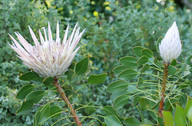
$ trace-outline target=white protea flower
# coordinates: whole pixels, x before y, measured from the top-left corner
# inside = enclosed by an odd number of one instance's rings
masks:
[[[179,56],[182,50],[182,47],[179,34],[178,28],[176,24],[176,22],[174,22],[167,32],[165,36],[159,45],[159,48],[160,54],[162,58],[165,63],[165,64],[169,64],[173,59],[177,59]]]
[[[77,24],[75,26],[69,38],[67,37],[68,33],[69,25],[67,26],[62,43],[59,34],[59,23],[57,23],[56,32],[56,40],[53,40],[49,21],[48,24],[48,39],[45,28],[43,28],[44,33],[44,37],[43,37],[41,32],[39,29],[40,43],[39,42],[34,33],[32,29],[29,27],[30,32],[35,45],[33,46],[26,41],[19,33],[15,33],[20,43],[19,43],[10,35],[11,39],[13,40],[12,44],[13,45],[9,44],[13,50],[14,49],[18,56],[23,62],[24,64],[30,68],[31,68],[41,76],[44,77],[56,77],[66,72],[72,61],[75,55],[79,49],[80,47],[76,48],[76,47],[82,36],[85,30],[85,28],[80,34],[80,28],[79,26],[76,30]]]

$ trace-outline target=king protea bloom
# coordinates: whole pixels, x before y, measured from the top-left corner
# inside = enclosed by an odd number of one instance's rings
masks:
[[[84,32],[84,29],[80,34],[80,30],[79,26],[76,30],[77,24],[74,28],[70,36],[71,37],[67,37],[68,33],[69,25],[67,27],[65,31],[64,37],[62,43],[61,41],[59,33],[59,23],[57,23],[56,32],[56,40],[53,40],[52,34],[50,26],[50,24],[48,21],[48,39],[45,28],[43,28],[44,34],[44,38],[42,35],[41,31],[39,30],[40,43],[39,41],[36,37],[33,31],[29,26],[29,29],[30,33],[34,42],[34,45],[29,44],[19,33],[15,33],[20,43],[19,43],[10,35],[11,39],[13,40],[12,44],[13,45],[9,44],[14,51],[18,54],[18,57],[22,60],[25,65],[32,69],[41,76],[44,77],[56,77],[66,72],[72,61],[75,55],[79,49],[80,47],[76,48],[76,47],[82,36]]]
[[[165,36],[159,45],[159,48],[160,54],[165,64],[169,64],[173,59],[177,59],[179,56],[182,50],[182,47],[179,34],[178,28],[176,24],[176,22],[174,22],[167,32]]]

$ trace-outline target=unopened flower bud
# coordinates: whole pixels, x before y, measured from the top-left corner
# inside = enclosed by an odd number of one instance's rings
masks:
[[[159,45],[159,48],[160,54],[165,64],[169,64],[173,59],[177,59],[179,56],[182,50],[182,47],[179,35],[178,27],[177,26],[175,21],[171,27],[170,27],[165,36]]]

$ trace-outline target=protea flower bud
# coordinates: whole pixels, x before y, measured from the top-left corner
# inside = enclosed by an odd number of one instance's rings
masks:
[[[76,25],[73,30],[72,33],[69,38],[67,37],[69,26],[67,26],[64,37],[62,43],[59,34],[59,23],[57,23],[56,32],[56,40],[53,40],[49,21],[48,24],[48,39],[45,28],[43,28],[44,32],[44,37],[43,37],[41,32],[39,29],[40,43],[39,42],[34,33],[32,29],[29,27],[30,32],[35,45],[33,46],[26,41],[19,33],[15,33],[20,43],[19,43],[10,35],[11,39],[13,40],[12,45],[9,44],[15,51],[18,55],[18,57],[22,60],[24,64],[30,68],[31,68],[41,76],[44,77],[56,77],[66,72],[72,61],[75,55],[79,49],[80,47],[76,48],[76,46],[80,40],[84,32],[84,30],[80,33],[79,34],[80,28],[79,29],[78,27],[76,31],[77,24]]]
[[[173,59],[177,59],[179,56],[182,50],[182,47],[179,35],[179,32],[175,21],[171,27],[170,27],[165,36],[159,45],[159,48],[160,54],[165,64],[169,64]]]

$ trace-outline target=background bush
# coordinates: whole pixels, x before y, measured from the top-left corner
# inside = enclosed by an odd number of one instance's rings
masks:
[[[192,50],[191,46],[192,20],[192,14],[191,10],[181,3],[177,4],[173,0],[167,1],[166,0],[159,2],[152,0],[111,0],[107,1],[101,0],[16,0],[1,0],[0,3],[0,37],[0,63],[0,70],[1,74],[0,83],[0,125],[32,125],[33,121],[33,113],[36,109],[35,106],[27,116],[16,116],[15,113],[21,103],[18,99],[15,99],[15,95],[22,86],[27,83],[17,79],[20,74],[28,70],[15,55],[16,55],[7,44],[12,42],[8,34],[14,35],[14,32],[20,32],[29,42],[33,44],[28,28],[29,24],[36,34],[41,27],[47,27],[47,22],[50,21],[52,27],[52,31],[55,31],[54,26],[58,20],[63,33],[68,23],[73,27],[77,21],[82,28],[82,29],[86,28],[86,31],[81,42],[82,46],[76,57],[74,62],[79,60],[84,56],[88,56],[90,59],[89,65],[90,69],[89,73],[101,73],[105,71],[109,74],[105,84],[101,85],[92,85],[81,91],[82,99],[79,99],[82,104],[91,104],[101,106],[111,105],[110,94],[106,92],[107,85],[113,80],[115,80],[115,76],[111,69],[118,64],[117,60],[123,56],[132,55],[132,51],[129,51],[135,46],[143,46],[152,50],[159,60],[160,58],[156,49],[163,36],[174,21],[176,21],[179,29],[183,47],[182,53],[178,60],[178,61],[185,60],[191,55]],[[73,86],[75,90],[81,88],[80,83],[83,83],[83,76],[73,81],[74,85],[78,83],[80,84],[77,86]],[[88,115],[97,113],[95,111],[82,111]],[[190,81],[192,77],[190,74],[188,81]]]

